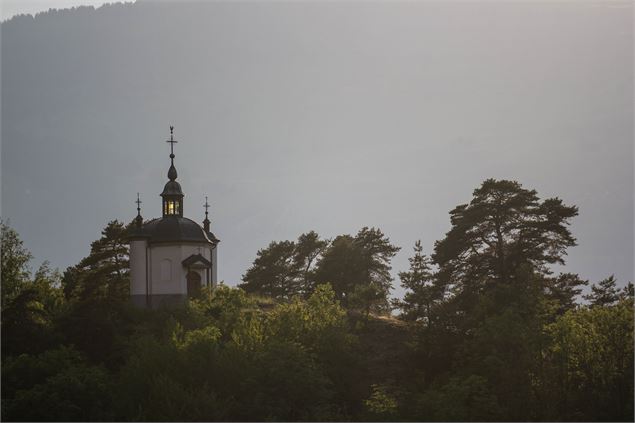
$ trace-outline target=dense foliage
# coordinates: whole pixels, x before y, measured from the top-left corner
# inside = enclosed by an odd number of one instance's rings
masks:
[[[297,295],[308,295],[316,285],[329,283],[335,292],[336,296],[344,305],[357,304],[368,311],[372,308],[376,311],[387,310],[392,280],[390,261],[399,250],[379,229],[364,227],[354,237],[350,235],[341,235],[332,240],[324,240],[314,231],[301,235],[296,242],[289,241],[273,242],[266,248],[258,251],[256,259],[243,277],[243,283],[238,286],[250,293],[270,296],[277,299],[287,299]]]
[[[341,235],[329,241],[312,231],[293,241],[274,242],[258,252],[239,289],[223,286],[204,292],[181,308],[142,310],[128,304],[128,271],[127,226],[115,221],[108,224],[86,258],[60,275],[45,263],[35,272],[29,270],[30,256],[14,230],[2,223],[2,420],[30,421],[140,420],[145,421],[307,421],[372,420],[477,421],[633,421],[633,284],[620,289],[613,275],[592,285],[582,298],[583,287],[589,283],[573,273],[553,274],[550,264],[563,264],[567,248],[576,244],[567,226],[578,210],[557,199],[539,200],[537,193],[511,181],[487,180],[478,188],[470,202],[451,210],[451,229],[428,256],[417,241],[409,268],[398,275],[407,294],[391,303],[400,311],[399,319],[390,316],[391,260],[398,250],[379,229],[362,228],[355,236]]]

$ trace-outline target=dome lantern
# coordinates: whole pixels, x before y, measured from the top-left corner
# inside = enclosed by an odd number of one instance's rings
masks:
[[[171,165],[168,171],[168,180],[161,194],[163,206],[163,217],[176,216],[183,217],[183,199],[184,195],[180,185],[176,180],[177,176],[177,172],[173,162],[175,157],[173,149],[175,143],[177,143],[173,136],[173,131],[174,127],[170,125],[170,139],[165,142],[170,143],[171,153],[170,152]]]

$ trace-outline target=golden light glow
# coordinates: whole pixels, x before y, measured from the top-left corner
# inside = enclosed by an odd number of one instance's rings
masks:
[[[180,214],[180,202],[178,201],[174,201],[170,200],[164,202],[164,214],[167,215],[176,215]]]

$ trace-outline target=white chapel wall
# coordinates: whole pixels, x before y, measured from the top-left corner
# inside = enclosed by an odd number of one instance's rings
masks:
[[[211,251],[212,272],[211,277],[212,287],[216,287],[218,282],[217,275],[217,266],[218,268],[217,253],[218,245],[216,245]]]
[[[150,260],[151,276],[151,284],[150,295],[178,294],[187,295],[187,269],[183,267],[182,261],[192,255],[200,254],[208,260],[212,259],[208,244],[192,244],[160,244],[151,246]],[[201,277],[202,286],[205,286],[207,279],[207,272],[203,269],[190,269],[197,272]],[[166,271],[168,260],[170,264],[170,275],[166,278]],[[138,293],[145,294],[145,284],[142,289],[144,290]]]
[[[182,282],[184,279],[183,269],[181,263],[181,247],[178,245],[153,245],[151,248],[151,286],[150,295],[173,294],[186,294],[186,287]],[[166,273],[169,266],[169,274]]]
[[[146,291],[146,248],[147,242],[144,240],[134,240],[130,242],[130,275],[131,281],[130,290],[131,295],[145,295]]]

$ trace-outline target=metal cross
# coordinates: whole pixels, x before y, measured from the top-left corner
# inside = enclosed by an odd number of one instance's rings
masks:
[[[205,210],[205,214],[207,218],[208,212],[208,210],[210,206],[208,203],[208,198],[206,195],[206,201],[204,205]]]
[[[174,140],[173,137],[173,132],[174,126],[170,126],[170,140],[167,140],[166,142],[171,144],[171,157],[175,156],[174,155],[173,151],[173,147],[175,143],[178,143],[178,141]]]
[[[137,200],[135,202],[137,205],[137,209],[139,213],[140,211],[140,205],[142,202],[140,199],[140,195],[141,194],[137,193]]]

